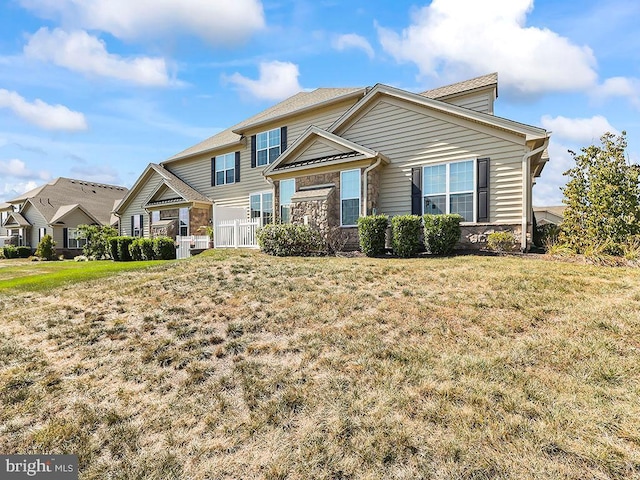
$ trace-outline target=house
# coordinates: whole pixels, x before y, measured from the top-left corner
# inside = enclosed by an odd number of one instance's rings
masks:
[[[559,206],[540,206],[538,207],[534,206],[533,209],[537,225],[546,225],[550,224],[554,225],[558,225],[562,222],[564,213],[566,206],[561,205]]]
[[[349,236],[353,244],[357,239],[357,217],[374,213],[388,214],[459,213],[464,217],[461,243],[469,245],[486,240],[486,234],[496,230],[512,230],[525,251],[530,243],[532,218],[532,184],[545,165],[549,133],[544,129],[494,115],[494,103],[498,95],[498,79],[495,73],[418,94],[381,84],[365,88],[323,88],[298,94],[159,163],[149,165],[114,212],[122,219],[120,226],[122,235],[150,236],[159,233],[194,235],[200,227],[234,217],[251,219],[260,226],[272,222],[309,223],[325,233],[333,229]]]
[[[118,227],[117,219],[111,212],[127,193],[127,189],[123,187],[60,177],[7,202],[8,207],[4,210],[2,226],[15,245],[29,246],[35,249],[44,235],[48,234],[52,236],[57,245],[57,251],[68,256],[80,254],[85,241],[77,237],[77,227],[82,224],[97,225],[112,225]]]

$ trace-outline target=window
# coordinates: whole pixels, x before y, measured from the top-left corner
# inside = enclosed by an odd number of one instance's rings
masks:
[[[87,238],[79,238],[78,235],[79,234],[78,229],[74,228],[68,228],[67,233],[68,237],[68,248],[73,249],[80,249],[85,246],[87,242]]]
[[[291,223],[291,199],[295,191],[295,179],[288,180],[281,180],[279,184],[279,189],[280,219],[281,223]]]
[[[38,231],[38,241],[39,243],[46,234],[46,228],[42,227],[40,227]]]
[[[131,216],[131,236],[136,237],[142,237],[143,235],[143,224],[142,215],[135,215]]]
[[[474,222],[474,177],[475,173],[474,169],[475,161],[467,161],[424,167],[423,172],[423,214],[443,214],[450,213],[462,215],[464,222]]]
[[[151,214],[151,220],[154,225],[160,221],[160,211],[152,211]]]
[[[179,236],[189,236],[189,209],[185,207],[179,209]]]
[[[341,216],[341,226],[355,226],[360,215],[360,169],[342,171],[340,175]]]
[[[280,154],[281,144],[281,129],[278,128],[256,135],[256,162],[257,166],[263,166],[271,163],[277,159]]]
[[[215,185],[234,184],[236,180],[235,169],[235,162],[236,156],[234,152],[222,155],[216,156],[215,161]]]
[[[260,225],[263,226],[273,222],[273,193],[269,192],[263,192],[250,195],[250,213],[251,219],[260,219]]]

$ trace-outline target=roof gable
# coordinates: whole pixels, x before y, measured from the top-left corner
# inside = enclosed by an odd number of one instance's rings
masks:
[[[49,224],[64,223],[64,219],[71,214],[77,211],[81,212],[93,223],[100,224],[101,222],[97,219],[88,211],[79,204],[73,204],[71,205],[65,205],[60,207],[54,215],[49,221]]]
[[[16,212],[11,212],[7,217],[3,225],[3,226],[8,227],[27,227],[32,225],[27,221],[20,213]]]
[[[431,99],[444,100],[459,95],[466,95],[475,91],[491,89],[495,89],[497,98],[498,74],[496,72],[490,74],[470,79],[445,86],[433,89],[420,93],[420,95]]]

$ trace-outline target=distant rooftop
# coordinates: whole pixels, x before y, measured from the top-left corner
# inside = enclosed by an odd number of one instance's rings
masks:
[[[495,71],[494,73],[489,74],[471,79],[445,86],[423,92],[420,95],[433,99],[439,99],[460,93],[470,91],[481,89],[493,85],[497,86],[498,80],[498,75]]]

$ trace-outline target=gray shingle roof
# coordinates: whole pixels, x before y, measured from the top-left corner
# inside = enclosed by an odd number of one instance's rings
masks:
[[[111,211],[115,200],[122,199],[128,191],[125,187],[60,177],[55,180],[22,195],[10,201],[10,203],[20,203],[27,200],[40,212],[48,223],[52,220],[61,207],[73,204],[80,204],[89,213],[103,224],[109,224]]]
[[[445,86],[423,92],[420,95],[433,99],[439,99],[464,92],[483,88],[488,86],[495,85],[497,86],[498,79],[498,75],[495,71],[494,73],[489,74],[471,79]]]
[[[160,165],[152,163],[151,167],[164,179],[166,184],[187,201],[196,201],[208,203],[212,203],[210,199],[187,184],[167,169]]]
[[[219,133],[201,142],[178,153],[168,159],[163,163],[178,159],[227,145],[235,143],[240,141],[241,136],[233,132],[251,125],[262,122],[295,112],[309,107],[336,99],[362,90],[364,93],[364,88],[319,88],[310,92],[301,92]]]

